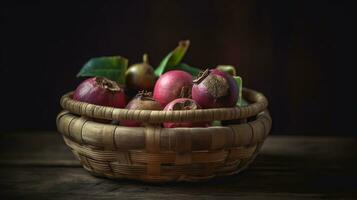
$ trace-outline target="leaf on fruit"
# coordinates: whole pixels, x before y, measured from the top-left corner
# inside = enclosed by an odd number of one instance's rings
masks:
[[[221,121],[219,121],[215,120],[217,121],[213,121],[211,125],[212,126],[222,126],[222,125]]]
[[[234,66],[230,65],[219,65],[215,68],[218,70],[229,74],[232,76],[236,76],[236,70]]]
[[[189,73],[193,76],[198,76],[198,75],[201,71],[200,69],[187,65],[189,64],[183,63],[179,63],[176,67],[175,65],[175,69],[182,70]]]
[[[77,77],[93,77],[95,76],[104,77],[123,85],[125,84],[125,73],[127,69],[128,64],[128,60],[126,58],[119,56],[110,56],[106,57],[99,57],[90,59],[82,68],[78,74],[77,73]]]
[[[250,105],[249,104],[249,102],[242,97],[241,100],[241,101],[239,106],[242,107]]]
[[[186,41],[180,41],[178,46],[163,59],[160,64],[155,70],[156,77],[157,76],[159,76],[165,72],[176,66],[180,63],[184,56],[189,46],[190,42],[189,40],[184,40]]]
[[[239,76],[233,76],[233,77],[235,80],[237,84],[239,93],[238,96],[238,100],[237,105],[241,107],[242,105],[243,107],[242,94],[242,84],[243,86],[242,78]],[[245,100],[244,102],[246,102]]]

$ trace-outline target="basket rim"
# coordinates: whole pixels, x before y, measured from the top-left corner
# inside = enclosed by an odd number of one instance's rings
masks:
[[[161,148],[161,150],[170,151],[174,150],[172,146],[175,142],[167,142],[169,140],[173,140],[177,136],[182,136],[182,133],[191,135],[192,146],[199,144],[204,146],[194,148],[196,151],[207,150],[207,146],[213,150],[218,148],[241,147],[248,147],[264,141],[270,132],[272,120],[269,111],[265,110],[259,113],[256,119],[252,121],[240,124],[232,124],[224,126],[196,127],[187,127],[165,128],[160,126],[130,127],[103,123],[94,121],[85,117],[76,116],[68,111],[64,110],[58,114],[56,121],[58,131],[65,137],[67,137],[79,144],[84,144],[102,148],[112,149],[131,150],[135,151],[141,147],[145,147],[145,140],[137,139],[146,137],[145,134],[153,134],[157,133],[168,136],[159,139],[162,140],[167,140],[166,142],[160,142],[156,144],[166,144],[170,143],[171,145]],[[141,143],[132,143],[128,144],[123,138],[130,136],[131,140],[141,141]],[[203,138],[211,138],[208,140],[204,140],[199,143],[195,142]]]
[[[266,109],[268,105],[268,100],[262,93],[248,88],[243,88],[243,97],[252,103],[246,106],[240,107],[218,108],[204,109],[190,110],[168,111],[144,110],[131,110],[123,108],[118,108],[96,105],[84,102],[77,101],[72,99],[73,91],[67,93],[61,97],[60,103],[63,109],[67,110],[71,113],[84,116],[98,119],[115,120],[131,120],[152,123],[160,123],[169,121],[171,122],[194,121],[203,121],[226,120],[241,119],[254,116]]]

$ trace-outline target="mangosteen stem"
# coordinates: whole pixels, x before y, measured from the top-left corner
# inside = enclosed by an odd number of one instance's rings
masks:
[[[183,41],[179,41],[179,46],[182,47],[187,48],[190,44],[190,40],[181,40]]]
[[[204,71],[199,73],[197,77],[195,77],[197,78],[193,80],[193,83],[199,84],[200,82],[206,78],[209,74],[209,69],[207,69]]]
[[[146,54],[143,54],[143,63],[148,64],[149,64],[149,61],[148,54],[144,53]]]
[[[136,97],[141,99],[142,100],[146,100],[155,101],[152,96],[152,92],[147,92],[149,91],[141,90],[143,91],[139,91],[137,95],[136,96]]]

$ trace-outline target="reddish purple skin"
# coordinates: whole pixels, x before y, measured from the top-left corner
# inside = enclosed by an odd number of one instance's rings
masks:
[[[198,84],[194,84],[192,88],[192,99],[193,99],[203,108],[209,108],[230,107],[234,107],[236,104],[238,100],[238,95],[239,93],[237,84],[233,77],[221,71],[215,69],[211,69],[210,72],[211,74],[225,78],[228,82],[229,86],[229,94],[226,96],[216,99],[208,91],[206,86],[202,84],[202,82]]]
[[[183,71],[177,70],[171,70],[173,71],[169,71],[162,75],[160,77],[157,81],[154,88],[153,94],[153,98],[160,103],[163,107],[167,105],[167,104],[180,96],[182,87],[187,87],[191,88],[193,79],[191,75],[188,73]]]
[[[133,127],[140,127],[142,124],[143,123],[138,121],[134,121],[122,120],[124,121],[120,121],[120,125],[122,126]]]
[[[163,125],[166,128],[186,127],[207,127],[210,125],[206,122],[169,122],[164,122]],[[165,106],[164,110],[168,111],[172,111],[175,104],[180,103],[182,103],[186,101],[190,101],[194,103],[197,107],[197,108],[201,108],[200,107],[194,100],[187,98],[180,98],[174,100]]]
[[[97,105],[113,107],[120,108],[124,108],[126,104],[126,98],[124,93],[123,90],[117,91],[111,91],[101,86],[96,82],[95,78],[96,77],[87,79],[80,84],[76,89],[73,96],[73,99],[78,101],[85,102]]]

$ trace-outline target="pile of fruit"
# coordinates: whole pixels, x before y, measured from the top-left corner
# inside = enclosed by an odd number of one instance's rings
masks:
[[[201,70],[181,62],[189,46],[189,41],[180,41],[178,46],[163,59],[158,67],[154,70],[149,63],[147,54],[144,54],[142,63],[133,64],[128,68],[128,60],[120,56],[104,57],[94,58],[88,61],[79,72],[77,76],[86,77],[92,77],[83,81],[76,89],[73,95],[73,99],[78,101],[85,102],[97,105],[121,108],[143,110],[163,110],[167,111],[178,110],[186,110],[203,109],[227,107],[242,106],[247,103],[242,98],[242,79],[237,75],[234,66],[222,65],[212,69]],[[185,127],[207,127],[218,122],[166,122],[162,124],[164,128]],[[141,126],[145,126],[145,122],[129,121],[122,121],[118,122],[110,122],[126,126],[134,127]]]

